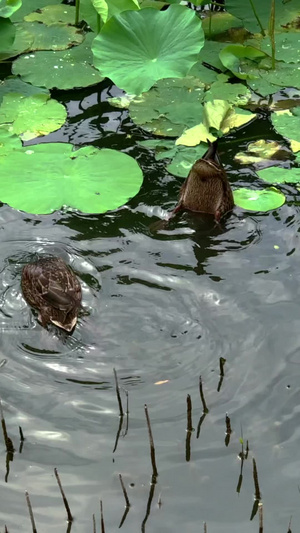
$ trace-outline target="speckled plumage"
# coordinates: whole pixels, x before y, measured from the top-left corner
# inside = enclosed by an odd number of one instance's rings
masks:
[[[61,258],[52,257],[50,258],[42,258],[32,263],[27,264],[23,269],[21,284],[24,297],[28,304],[39,311],[38,319],[44,326],[50,322],[69,332],[76,326],[78,312],[81,302],[82,295],[80,282],[70,268]]]
[[[233,194],[225,171],[219,159],[217,151],[217,141],[210,144],[209,148],[202,158],[196,161],[190,171],[180,191],[179,202],[174,211],[175,213],[182,209],[212,214],[214,215],[216,220],[219,220],[224,214],[232,209],[234,205]]]

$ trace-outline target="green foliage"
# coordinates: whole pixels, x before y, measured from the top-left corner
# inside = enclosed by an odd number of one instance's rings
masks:
[[[277,209],[285,203],[285,195],[280,191],[274,187],[261,190],[256,190],[244,188],[237,189],[233,191],[234,199],[234,203],[238,206],[249,211],[264,212],[271,210]]]
[[[55,24],[47,25],[37,22],[24,22],[17,25],[18,34],[23,33],[26,37],[30,39],[30,43],[26,51],[47,50],[64,50],[76,44],[80,44],[84,38],[83,34],[76,28],[69,25]]]
[[[143,178],[141,170],[135,160],[126,154],[108,149],[99,150],[90,146],[74,151],[70,144],[56,143],[38,145],[11,151],[1,159],[1,183],[0,200],[17,209],[36,214],[47,214],[59,209],[64,206],[87,213],[100,213],[117,208],[125,203],[138,192]],[[11,145],[17,140],[11,135]],[[1,128],[0,130],[0,154],[1,152]]]
[[[273,113],[271,116],[272,123],[278,133],[287,138],[291,141],[293,151],[300,151],[300,122],[299,109],[296,108],[291,111],[286,110]]]
[[[15,93],[9,93],[4,96],[0,109],[0,123],[11,124],[11,131],[16,134],[21,136],[22,139],[26,141],[42,135],[45,135],[56,130],[62,126],[67,117],[66,108],[46,94],[36,94],[29,96],[25,96]]]
[[[241,20],[246,29],[253,33],[261,32],[261,25],[264,30],[268,29],[271,5],[271,2],[266,0],[226,0],[226,10],[233,15]],[[299,0],[293,0],[285,1],[279,0],[275,0],[276,24],[276,28],[279,28],[296,19],[299,15]],[[255,14],[251,6],[252,1],[255,10]]]
[[[103,79],[97,70],[92,67],[92,55],[90,45],[93,38],[93,34],[89,33],[82,44],[65,51],[51,52],[37,52],[34,54],[19,57],[13,64],[13,73],[20,76],[23,80],[37,86],[49,88],[70,89],[76,87],[84,87],[98,83]]]
[[[126,11],[112,18],[106,23],[93,43],[94,63],[103,76],[109,76],[116,85],[130,93],[138,95],[150,89],[158,79],[185,76],[196,61],[204,42],[204,38],[200,20],[193,11],[177,5],[171,5],[168,10],[161,12],[150,8],[137,11]]]
[[[46,25],[49,26],[53,24],[74,24],[75,18],[75,7],[63,4],[56,4],[52,5],[47,5],[37,11],[34,11],[23,17],[26,22],[41,22]]]
[[[9,19],[7,18],[0,17],[0,61],[6,57],[6,52],[7,48],[11,47],[13,44],[15,37],[15,33],[16,31],[15,27]]]
[[[272,184],[281,183],[300,183],[300,168],[294,167],[289,169],[278,167],[270,167],[257,172],[260,178],[265,181]]]
[[[276,56],[276,60],[283,61],[289,63],[296,63],[300,62],[299,45],[300,37],[299,32],[282,32],[284,33],[275,34]],[[271,45],[269,37],[267,37],[261,41],[261,49],[268,54],[271,55]]]
[[[19,10],[22,4],[22,0],[0,0],[0,17],[7,18],[11,17],[15,11]]]
[[[46,6],[55,4],[59,4],[62,2],[59,0],[24,0],[21,7],[11,16],[11,20],[14,22],[19,22],[23,21],[24,17],[34,11],[41,9]]]
[[[241,79],[252,79],[256,77],[255,75],[242,71],[242,65],[241,60],[246,59],[255,61],[262,58],[267,54],[251,46],[246,46],[239,44],[231,44],[222,49],[219,55],[221,61],[224,66],[229,70],[237,77]]]
[[[45,89],[39,88],[32,85],[24,82],[17,77],[9,77],[4,80],[0,82],[0,106],[4,95],[12,93],[18,93],[24,96],[30,96],[36,94],[46,94],[50,97],[50,93]]]

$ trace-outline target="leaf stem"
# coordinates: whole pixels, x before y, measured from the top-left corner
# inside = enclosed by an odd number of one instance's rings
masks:
[[[98,12],[97,15],[97,34],[99,34],[101,30],[101,18]]]
[[[262,36],[265,36],[265,32],[261,22],[259,18],[253,2],[253,0],[249,0],[252,9],[255,17],[259,26],[260,26]]]
[[[275,0],[271,0],[271,9],[269,23],[269,34],[271,43],[272,51],[272,68],[274,71],[275,67],[275,60],[276,62],[275,55]]]
[[[75,26],[78,26],[79,21],[80,5],[80,0],[76,0],[75,4],[76,8],[75,15]]]

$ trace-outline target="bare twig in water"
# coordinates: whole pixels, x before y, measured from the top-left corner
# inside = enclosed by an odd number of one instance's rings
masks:
[[[186,461],[189,462],[191,457],[191,448],[190,444],[192,432],[193,431],[192,420],[192,403],[190,395],[188,393],[187,398],[187,422],[186,449]]]
[[[95,515],[94,513],[92,518],[93,520],[93,533],[96,533],[96,522]]]
[[[6,425],[3,413],[2,404],[1,398],[0,400],[0,408],[1,420],[3,435],[6,447],[6,451],[12,453],[14,453],[14,448],[12,440],[10,438],[7,433]]]
[[[207,414],[209,411],[206,404],[203,391],[203,387],[202,378],[200,374],[199,381],[199,388],[200,396],[203,408],[203,413]]]
[[[113,454],[116,451],[119,439],[123,424],[124,418],[125,417],[121,416],[119,418],[119,423],[118,430],[116,436],[115,442],[113,450]]]
[[[153,476],[157,477],[158,475],[157,466],[156,468],[155,450],[153,437],[151,427],[150,420],[146,403],[144,407],[147,424],[149,437],[150,447],[150,452]]]
[[[207,525],[205,521],[204,524],[204,533],[207,533]]]
[[[19,426],[20,440],[19,451],[20,455],[22,452],[25,439],[23,433],[21,426]]]
[[[9,532],[6,525],[5,526],[5,533],[9,533]]]
[[[230,441],[230,437],[232,432],[230,419],[227,413],[226,414],[225,420],[226,426],[226,431],[225,442],[226,448],[229,445]]]
[[[242,424],[241,426],[241,436],[240,440],[241,444],[241,451],[239,454],[240,460],[241,458],[241,465],[239,478],[236,490],[237,493],[240,493],[241,488],[243,479],[243,471],[244,461],[246,458],[244,451],[244,446],[243,435]]]
[[[129,500],[127,491],[123,481],[122,476],[123,475],[119,474],[119,477],[123,493],[126,504],[126,507],[130,507],[130,502]]]
[[[32,508],[28,492],[26,491],[25,490],[25,495],[28,508],[30,518],[31,522],[32,528],[33,533],[37,533],[37,531],[34,519]]]
[[[71,522],[73,521],[73,517],[71,513],[69,505],[63,489],[61,483],[60,478],[58,473],[57,468],[54,468],[54,472],[59,486],[62,497],[65,507],[67,514],[67,519],[70,523]]]
[[[101,533],[105,533],[104,517],[103,512],[103,507],[102,500],[100,500],[100,507],[101,523]]]
[[[220,372],[220,377],[217,389],[218,393],[220,390],[223,382],[224,376],[224,366],[226,362],[226,359],[222,357],[221,356],[219,360]]]
[[[287,533],[292,533],[291,526],[292,517],[291,515],[289,522],[288,529]]]
[[[115,381],[116,392],[119,408],[119,413],[120,417],[123,417],[124,415],[123,407],[122,406],[122,402],[120,394],[120,391],[118,383],[117,373],[115,369],[115,368],[113,369]]]
[[[259,533],[263,533],[263,506],[261,502],[259,505]]]
[[[246,444],[245,460],[246,458],[247,460],[249,453],[249,443],[247,439]]]
[[[129,422],[129,395],[127,390],[125,390],[126,398],[126,425],[125,430],[123,436],[124,437],[126,436],[128,432]]]
[[[257,468],[255,459],[253,457],[253,476],[255,491],[255,497],[251,515],[250,520],[252,520],[256,514],[258,509],[259,504],[261,499],[261,495],[258,480]]]
[[[145,533],[145,529],[146,523],[150,514],[152,502],[154,495],[156,484],[156,476],[152,475],[152,477],[147,505],[146,512],[145,516],[141,525],[141,532],[144,533]]]

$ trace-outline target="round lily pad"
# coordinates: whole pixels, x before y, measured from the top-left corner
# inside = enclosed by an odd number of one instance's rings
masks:
[[[59,0],[23,0],[23,2],[19,2],[22,4],[20,8],[12,15],[11,20],[14,22],[18,22],[23,21],[24,17],[30,13],[34,11],[38,10],[48,5],[61,3],[61,1]]]
[[[45,135],[58,129],[63,125],[67,117],[67,113],[64,106],[46,94],[35,94],[27,97],[16,93],[11,93],[4,96],[0,109],[0,123],[11,123],[13,133],[20,135],[22,139],[26,141],[42,135]]]
[[[300,183],[300,168],[295,167],[288,169],[283,168],[279,167],[270,167],[257,172],[260,178],[269,183],[274,183],[272,184],[281,183]]]
[[[22,143],[20,139],[14,134],[9,130],[9,126],[5,124],[0,124],[0,157],[5,156],[6,156],[15,150],[19,150],[22,149]]]
[[[46,94],[50,96],[50,94],[48,90],[38,87],[36,87],[30,84],[23,82],[20,78],[16,77],[9,77],[4,80],[0,82],[0,105],[4,95],[12,93],[18,93],[24,96],[30,96],[34,94]]]
[[[116,85],[130,93],[138,95],[150,89],[157,80],[164,78],[173,78],[185,76],[198,59],[198,55],[204,43],[204,36],[200,20],[194,12],[179,5],[172,5],[165,11],[158,11],[152,8],[148,8],[137,11],[126,11],[109,19],[93,42],[94,63],[103,76],[109,77]]]
[[[265,212],[276,209],[283,205],[285,202],[285,195],[280,191],[274,187],[261,190],[256,190],[245,188],[237,189],[233,191],[234,199],[235,204],[240,207],[247,210],[252,211],[257,211]]]
[[[98,83],[103,80],[97,69],[93,68],[91,64],[92,56],[90,44],[93,39],[94,35],[91,31],[86,37],[83,43],[80,45],[64,51],[43,51],[32,54],[23,55],[16,60],[13,64],[13,73],[17,75],[21,76],[22,80],[37,86],[49,88],[70,89],[77,87],[84,87]]]
[[[0,0],[0,17],[7,18],[11,17],[15,11],[16,11],[20,8],[22,4],[22,0]]]
[[[256,76],[247,72],[242,72],[240,60],[245,58],[254,61],[263,57],[265,57],[265,53],[251,46],[247,46],[240,44],[231,44],[224,47],[221,51],[219,55],[221,61],[224,66],[229,70],[237,77],[241,79],[253,79],[258,76]]]
[[[17,209],[36,214],[48,214],[65,206],[87,213],[103,213],[117,208],[125,203],[138,192],[143,180],[143,174],[136,161],[127,154],[113,150],[105,149],[100,150],[91,146],[85,147],[75,151],[70,144],[60,143],[49,143],[36,145],[11,152],[1,159],[1,180],[0,201],[4,202]]]
[[[83,34],[76,28],[73,26],[58,24],[53,24],[49,26],[38,22],[24,22],[17,25],[17,29],[18,33],[29,34],[31,42],[27,50],[33,51],[38,50],[64,50],[75,44],[80,44],[84,38]]]
[[[292,110],[292,112],[287,110],[283,111],[272,113],[271,117],[272,123],[278,133],[287,138],[293,141],[296,141],[299,145],[300,141],[300,116],[298,115],[296,110]]]
[[[289,63],[296,63],[300,61],[299,47],[300,43],[300,37],[299,32],[285,32],[281,33],[275,34],[276,58],[277,60],[282,61]],[[267,37],[261,41],[261,49],[268,54],[271,55],[271,46],[270,39],[271,38]]]
[[[59,4],[55,5],[47,5],[41,9],[32,12],[25,16],[23,20],[30,22],[41,22],[48,26],[54,24],[74,24],[75,20],[75,7],[63,4]],[[50,2],[47,3],[50,4]]]

